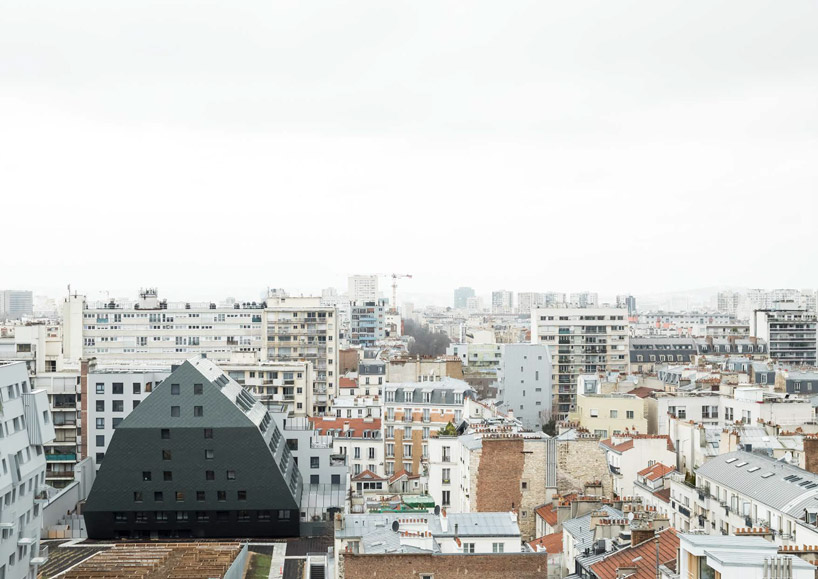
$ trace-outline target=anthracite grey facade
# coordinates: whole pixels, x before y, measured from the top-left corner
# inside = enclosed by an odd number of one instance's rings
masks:
[[[266,408],[207,359],[193,359],[182,364],[130,414],[115,431],[83,512],[89,537],[96,539],[124,538],[247,537],[294,537],[299,535],[299,507],[302,489],[301,476],[283,437]]]

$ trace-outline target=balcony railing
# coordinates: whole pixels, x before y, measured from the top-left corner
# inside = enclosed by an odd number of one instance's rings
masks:
[[[46,454],[46,461],[77,461],[77,455],[73,453],[68,453],[66,454]]]

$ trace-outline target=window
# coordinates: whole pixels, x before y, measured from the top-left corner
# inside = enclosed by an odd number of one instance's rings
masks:
[[[182,491],[176,491],[175,494],[175,500],[178,502],[183,502],[184,500],[184,492]]]
[[[599,416],[599,412],[598,409],[590,409],[589,412],[590,417],[595,418]]]
[[[104,383],[97,383],[96,386],[96,393],[99,394],[104,394],[105,392],[105,387]]]
[[[136,491],[132,494],[134,495],[134,502],[142,502],[143,500],[143,495],[141,491]]]
[[[247,499],[247,491],[245,490],[241,490],[237,491],[237,499],[240,501],[246,501]]]
[[[105,439],[104,435],[96,435],[96,440],[95,440],[97,448],[98,447],[104,447],[105,443]]]
[[[411,458],[412,456],[412,444],[404,444],[403,447],[403,454],[404,458]]]
[[[219,490],[218,492],[217,490],[217,500],[221,502],[223,502],[227,500],[227,492],[223,490]]]
[[[114,514],[115,522],[120,523],[122,523],[127,522],[127,514],[123,512],[115,512]]]
[[[238,513],[238,521],[241,522],[246,522],[250,520],[250,512],[247,510],[240,510]]]
[[[196,494],[196,500],[199,501],[205,501],[205,491],[197,491]]]
[[[616,419],[617,417],[618,419],[618,410],[610,410],[610,418]]]
[[[463,546],[463,553],[467,553],[471,554],[475,553],[475,543],[465,543],[464,541]]]
[[[504,553],[504,544],[502,543],[494,542],[492,545],[492,552],[495,553]]]
[[[151,471],[143,471],[142,475],[142,479],[144,482],[151,481],[152,475]]]
[[[116,429],[122,421],[124,419],[120,418],[112,418],[112,428]]]
[[[235,480],[236,478],[236,474],[234,470],[229,470],[226,472],[226,476],[227,480]]]
[[[180,406],[171,406],[171,417],[180,417]]]
[[[310,468],[315,469],[320,468],[319,457],[315,456],[311,456],[313,457],[310,457]]]
[[[331,484],[334,485],[340,485],[341,483],[339,474],[332,474],[331,477]]]
[[[122,383],[113,383],[112,386],[112,393],[121,395],[124,394],[124,384]]]
[[[211,428],[205,428],[204,431],[204,438],[207,439],[212,439],[213,437],[213,429]]]
[[[629,419],[633,419],[634,417],[634,411],[632,411],[628,410],[627,412],[626,410],[626,418]]]
[[[172,471],[163,471],[163,480],[167,482],[168,481],[172,481]]]
[[[180,393],[180,385],[178,384],[171,384],[171,395],[179,395]]]
[[[105,419],[103,418],[96,418],[96,429],[104,429],[105,427]]]
[[[96,411],[99,412],[104,412],[105,408],[105,404],[104,400],[97,400],[96,403]]]
[[[206,470],[206,480],[210,481],[215,480],[215,472],[212,470]]]
[[[154,501],[158,502],[162,502],[163,500],[163,493],[160,491],[155,491],[154,494]]]
[[[214,459],[214,450],[212,449],[205,449],[205,458],[206,460],[210,460]]]
[[[164,449],[166,450],[162,450],[162,460],[171,460],[172,458],[172,453],[170,450]]]
[[[176,520],[180,522],[187,522],[189,519],[189,513],[185,511],[178,511],[176,514]]]
[[[442,492],[442,505],[445,506],[450,506],[450,491],[446,490],[445,490],[443,491]]]
[[[202,417],[203,415],[203,406],[194,406],[194,416],[197,417]]]
[[[123,400],[113,400],[112,403],[112,411],[115,412],[123,412],[124,410],[124,404]]]
[[[201,384],[194,384],[194,395],[202,395],[203,393],[203,385]]]
[[[133,386],[133,394],[141,394],[141,384],[139,383],[133,383],[132,388]]]
[[[197,511],[196,515],[197,517],[197,521],[200,522],[205,522],[209,521],[209,516],[208,512],[204,511]]]
[[[161,429],[161,438],[164,439],[170,439],[170,430],[168,429]]]

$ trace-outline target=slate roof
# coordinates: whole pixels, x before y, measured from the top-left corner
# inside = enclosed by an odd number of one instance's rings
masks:
[[[632,579],[656,579],[656,551],[654,539],[652,538],[637,545],[623,549],[591,565],[591,569],[598,579],[616,579],[618,567],[635,567],[637,571],[635,575],[628,576]],[[670,561],[675,561],[680,541],[676,529],[668,528],[658,533],[659,539],[659,565],[665,564]]]
[[[411,399],[407,404],[424,404],[423,399],[424,392],[431,392],[431,402],[427,403],[439,405],[444,404],[455,405],[455,394],[462,394],[466,397],[475,397],[475,392],[469,384],[462,380],[446,377],[439,381],[384,384],[384,392],[395,391],[394,402],[389,402],[389,404],[401,405],[405,400],[405,392],[412,392]]]
[[[451,513],[447,515],[448,527],[445,532],[441,529],[439,517],[432,517],[429,523],[429,529],[435,537],[455,537],[455,527],[457,527],[457,537],[520,537],[520,531],[515,516],[508,512],[470,512],[468,513]]]
[[[591,517],[591,512],[585,515],[567,520],[563,522],[563,531],[568,533],[573,537],[577,551],[581,553],[583,549],[592,547],[594,537],[594,530],[589,528]],[[609,518],[614,518],[618,519],[624,517],[623,512],[607,505],[603,505],[598,511],[605,511]]]
[[[765,505],[800,518],[806,507],[818,507],[818,476],[795,466],[759,454],[736,451],[715,457],[706,462],[696,470],[697,476],[703,476],[717,484],[732,489]]]

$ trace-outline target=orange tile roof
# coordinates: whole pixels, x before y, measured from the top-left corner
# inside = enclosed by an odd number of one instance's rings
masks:
[[[352,477],[352,482],[363,481],[382,481],[387,479],[378,475],[374,473],[370,470],[366,469],[359,474]]]
[[[393,483],[405,475],[408,479],[414,479],[419,478],[419,475],[410,473],[404,469],[397,472],[389,478],[389,484]]]
[[[635,567],[637,572],[628,579],[656,579],[656,549],[653,537],[652,538],[635,546],[624,549],[592,565],[590,570],[600,579],[617,579],[617,568],[624,567]],[[675,561],[680,541],[676,530],[671,527],[658,533],[659,539],[659,563],[664,564],[670,561]]]
[[[355,379],[344,377],[339,378],[339,388],[353,388],[357,387],[357,382]]]
[[[535,510],[536,514],[540,516],[545,522],[553,527],[557,524],[557,513],[554,509],[554,505],[550,503],[539,507]]]
[[[320,435],[324,435],[328,429],[342,429],[348,424],[348,430],[352,432],[351,437],[362,437],[364,430],[371,430],[380,431],[381,427],[381,418],[370,419],[362,418],[321,418],[319,417],[310,419],[314,429],[318,430]]]
[[[563,553],[563,536],[561,532],[559,533],[554,533],[541,537],[529,542],[528,545],[535,550],[538,546],[543,548],[547,554]]]
[[[637,387],[626,393],[631,394],[643,399],[651,396],[655,392],[659,392],[662,390],[641,386],[643,387]]]
[[[669,487],[654,492],[653,495],[664,502],[670,503],[671,490]]]
[[[674,471],[675,467],[668,466],[661,463],[657,463],[642,470],[637,473],[638,476],[644,476],[648,480],[653,481],[663,477],[668,474]]]

